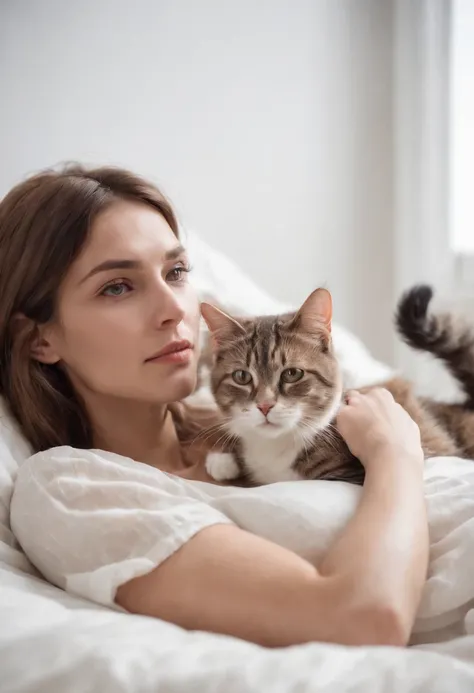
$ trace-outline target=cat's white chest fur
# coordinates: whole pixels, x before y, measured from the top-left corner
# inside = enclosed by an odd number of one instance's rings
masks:
[[[292,466],[300,450],[299,446],[295,443],[294,434],[283,435],[275,439],[270,438],[256,434],[248,434],[241,437],[242,451],[246,465],[251,471],[253,479],[258,483],[265,484],[286,481],[300,480],[304,478],[294,470]],[[241,472],[231,453],[219,452],[212,452],[207,455],[206,468],[209,474],[215,479],[221,481],[237,478]]]
[[[241,438],[244,459],[252,471],[252,475],[257,482],[266,484],[284,481],[302,480],[302,476],[295,471],[292,466],[301,448],[297,443],[292,432],[273,439],[256,434],[248,434]]]

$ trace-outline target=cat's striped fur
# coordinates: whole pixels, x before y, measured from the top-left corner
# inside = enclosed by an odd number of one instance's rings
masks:
[[[224,417],[230,445],[225,453],[215,452],[208,457],[208,471],[218,480],[236,478],[242,483],[264,483],[294,479],[332,479],[363,483],[364,471],[359,461],[352,455],[334,426],[334,419],[344,391],[340,371],[332,346],[330,331],[332,309],[330,294],[319,288],[307,300],[296,314],[239,319],[228,316],[212,306],[204,304],[202,311],[211,332],[214,349],[214,361],[211,373],[212,392]],[[403,338],[414,348],[430,352],[442,359],[464,388],[466,401],[458,405],[443,404],[416,397],[409,382],[397,377],[383,384],[419,425],[425,456],[446,455],[474,456],[474,341],[470,328],[449,315],[429,315],[428,308],[432,293],[429,287],[416,287],[402,297],[396,313],[396,325]]]

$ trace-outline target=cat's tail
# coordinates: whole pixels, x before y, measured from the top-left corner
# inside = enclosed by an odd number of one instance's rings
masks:
[[[474,333],[472,327],[451,313],[430,313],[429,307],[433,294],[432,287],[425,285],[419,285],[408,290],[401,298],[397,307],[395,318],[396,327],[403,340],[414,349],[431,353],[444,362],[453,376],[460,384],[467,397],[466,406],[474,409]]]

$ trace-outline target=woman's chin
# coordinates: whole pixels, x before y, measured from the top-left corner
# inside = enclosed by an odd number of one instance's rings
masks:
[[[175,373],[165,380],[159,390],[160,399],[164,400],[167,402],[174,402],[183,400],[195,391],[197,383],[197,372],[193,369],[184,369],[181,371]]]

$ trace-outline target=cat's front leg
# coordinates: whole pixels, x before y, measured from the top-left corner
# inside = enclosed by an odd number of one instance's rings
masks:
[[[225,481],[235,479],[240,476],[241,471],[233,454],[226,452],[211,452],[207,454],[205,467],[208,474],[217,481]]]

